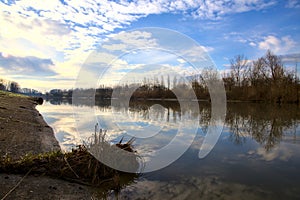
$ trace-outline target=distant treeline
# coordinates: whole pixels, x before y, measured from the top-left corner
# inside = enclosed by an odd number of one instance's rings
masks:
[[[264,56],[254,61],[250,62],[242,55],[238,55],[230,60],[230,69],[228,73],[224,73],[221,78],[224,82],[224,86],[228,100],[259,102],[290,103],[299,103],[299,79],[296,75],[296,72],[285,68],[279,56],[274,55],[270,50]],[[130,96],[134,100],[145,99],[177,99],[179,93],[181,98],[189,98],[192,91],[199,100],[210,100],[210,96],[207,84],[208,81],[218,81],[216,70],[212,69],[205,69],[202,74],[186,77],[189,83],[176,77],[171,78],[167,75],[158,77],[151,81],[146,79],[140,84],[127,84],[122,86],[108,87],[102,86],[96,89],[86,89],[64,90],[55,89],[46,94],[50,98],[54,97],[59,98],[71,98],[74,90],[78,94],[86,97],[95,94],[96,100],[103,99],[109,99],[113,97],[121,98]]]
[[[31,96],[42,96],[42,93],[34,89],[28,88],[22,88],[18,82],[14,81],[7,80],[2,78],[0,78],[0,90],[5,91],[7,91],[15,93],[19,93]]]
[[[295,71],[285,68],[280,58],[272,53],[270,50],[265,55],[250,63],[245,58],[243,55],[239,55],[230,60],[230,66],[231,68],[230,73],[226,74],[223,78],[224,83],[227,96],[227,99],[232,100],[264,101],[281,103],[294,102],[299,103],[299,79],[296,74],[297,70],[295,65]]]
[[[21,91],[21,87],[20,87],[19,83],[15,82],[16,81],[11,81],[0,78],[0,90],[13,92],[15,93],[19,93]]]

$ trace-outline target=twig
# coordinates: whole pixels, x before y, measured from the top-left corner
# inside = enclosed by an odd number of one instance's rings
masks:
[[[2,200],[6,199],[21,183],[29,174],[32,170],[34,168],[31,168],[25,175],[12,189],[3,197],[0,199]]]
[[[93,185],[87,182],[82,181],[78,179],[69,178],[67,177],[62,177],[61,179],[65,180],[72,183],[75,183],[87,186],[93,186]]]
[[[93,184],[91,184],[87,182],[82,181],[78,179],[74,179],[66,177],[62,177],[62,179],[70,182],[79,184],[89,186],[96,186]],[[96,185],[100,185],[106,182],[114,181],[113,180],[113,178],[107,178],[109,179],[105,179],[96,184]]]
[[[77,174],[72,168],[67,160],[65,156],[64,155],[64,159],[69,168],[74,174],[77,178],[80,178]]]

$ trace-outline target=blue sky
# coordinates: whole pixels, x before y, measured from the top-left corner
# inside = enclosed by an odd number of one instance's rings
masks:
[[[278,55],[300,54],[300,2],[296,0],[209,0],[185,0],[181,1],[159,0],[145,1],[129,0],[109,1],[105,0],[97,1],[58,0],[40,1],[28,0],[16,1],[12,0],[6,1],[0,0],[0,7],[1,12],[0,21],[1,26],[0,37],[0,78],[18,81],[22,87],[31,87],[44,91],[53,88],[70,88],[74,87],[78,73],[92,51],[103,46],[106,40],[121,31],[128,31],[148,27],[158,27],[171,29],[187,35],[205,49],[221,72],[228,69],[229,59],[239,54],[244,54],[249,60],[253,60],[263,55],[268,48]]]

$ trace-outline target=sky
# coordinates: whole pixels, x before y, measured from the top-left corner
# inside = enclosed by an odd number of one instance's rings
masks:
[[[78,86],[78,79],[82,74],[93,52],[98,51],[107,58],[106,65],[113,62],[113,70],[106,71],[102,83],[109,84],[110,79],[119,80],[131,71],[131,75],[136,76],[139,69],[143,69],[143,73],[150,68],[154,71],[160,65],[160,71],[168,66],[177,72],[186,73],[189,69],[192,58],[188,57],[175,57],[171,50],[177,48],[191,52],[195,46],[178,47],[184,43],[194,41],[199,47],[196,52],[208,56],[221,73],[229,69],[230,59],[237,55],[242,54],[250,60],[254,60],[264,55],[268,49],[277,55],[284,55],[284,60],[290,60],[289,65],[293,67],[300,59],[300,0],[185,0],[181,1],[159,0],[127,0],[109,1],[48,0],[44,1],[34,0],[0,0],[0,7],[0,78],[17,81],[22,87],[34,88],[44,92],[53,88],[68,89]],[[156,51],[132,51],[124,55],[124,51],[145,47],[156,47]],[[163,28],[159,36],[152,31],[148,27]],[[98,80],[101,73],[102,67],[93,78]],[[163,33],[172,35],[173,30],[174,34],[171,38],[164,37]],[[162,57],[170,59],[162,64]],[[147,63],[150,55],[153,63]],[[110,54],[112,50],[119,52]],[[182,34],[187,38],[181,38]],[[183,39],[178,42],[177,38]],[[115,60],[112,55],[117,56]]]

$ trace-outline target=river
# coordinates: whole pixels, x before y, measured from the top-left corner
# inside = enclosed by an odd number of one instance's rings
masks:
[[[210,125],[211,109],[209,103],[199,102],[199,114],[188,108],[182,108],[176,102],[160,101],[134,102],[127,106],[114,104],[112,107],[109,101],[98,102],[97,106],[91,107],[83,105],[72,106],[67,102],[51,101],[37,107],[42,114],[45,120],[53,129],[62,149],[67,152],[73,147],[84,142],[94,134],[95,123],[107,131],[106,139],[115,144],[124,137],[123,141],[128,141],[131,137],[140,134],[141,138],[137,138],[133,144],[138,154],[141,154],[144,160],[149,161],[155,156],[155,152],[167,145],[178,133],[178,124],[183,124],[186,136],[194,133],[187,128],[197,124],[197,129],[194,137],[181,137],[188,145],[187,150],[169,165],[161,169],[146,173],[142,173],[134,182],[123,188],[117,193],[108,193],[108,198],[112,198],[116,195],[121,199],[240,199],[300,199],[300,109],[295,105],[289,105],[275,106],[266,104],[238,103],[228,103],[225,123],[220,136],[210,152],[206,157],[199,159],[199,150],[202,145]],[[158,134],[151,136],[151,132],[157,132]],[[147,138],[147,133],[152,137]]]

